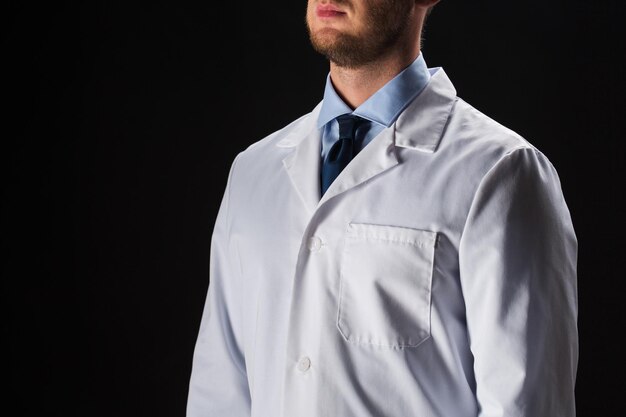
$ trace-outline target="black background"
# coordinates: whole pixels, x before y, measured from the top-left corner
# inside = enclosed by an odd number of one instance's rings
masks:
[[[310,49],[304,26],[305,1],[259,2],[244,5],[227,3],[155,1],[144,3],[91,2],[7,3],[2,14],[2,225],[2,290],[5,380],[10,385],[4,407],[16,406],[15,416],[183,416],[193,349],[208,282],[208,250],[211,231],[231,161],[243,148],[312,109],[321,98],[328,63]],[[626,160],[623,138],[624,52],[624,15],[619,1],[443,1],[427,22],[423,52],[429,67],[442,66],[455,84],[459,96],[531,141],[549,157],[559,172],[579,241],[579,306],[580,358],[577,386],[578,416],[614,416],[623,410],[624,314],[624,179]]]

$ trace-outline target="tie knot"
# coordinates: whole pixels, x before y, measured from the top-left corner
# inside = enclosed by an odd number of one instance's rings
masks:
[[[351,114],[346,114],[337,117],[337,121],[339,126],[339,139],[350,138],[354,138],[356,130],[367,120],[361,117]]]

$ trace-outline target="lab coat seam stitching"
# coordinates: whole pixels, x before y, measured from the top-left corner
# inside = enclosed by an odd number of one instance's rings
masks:
[[[347,238],[354,240],[360,241],[381,242],[393,244],[397,244],[417,247],[419,248],[428,247],[432,246],[426,242],[406,240],[402,239],[384,238],[369,236],[354,235]]]

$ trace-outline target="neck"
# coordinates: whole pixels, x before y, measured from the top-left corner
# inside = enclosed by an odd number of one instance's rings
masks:
[[[370,63],[357,67],[341,67],[331,62],[330,65],[330,75],[333,86],[342,99],[353,109],[359,106],[377,91],[413,62],[419,55],[420,51],[418,45],[420,45],[419,39],[417,43],[412,43],[412,46],[399,50],[391,52]]]

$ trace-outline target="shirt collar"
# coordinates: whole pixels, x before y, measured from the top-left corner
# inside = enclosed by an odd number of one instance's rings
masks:
[[[339,96],[335,90],[328,74],[321,108],[316,127],[321,128],[330,121],[343,114],[352,113],[379,124],[388,127],[393,124],[399,115],[414,98],[419,94],[429,81],[431,75],[428,68],[421,52],[413,62],[353,111]]]

